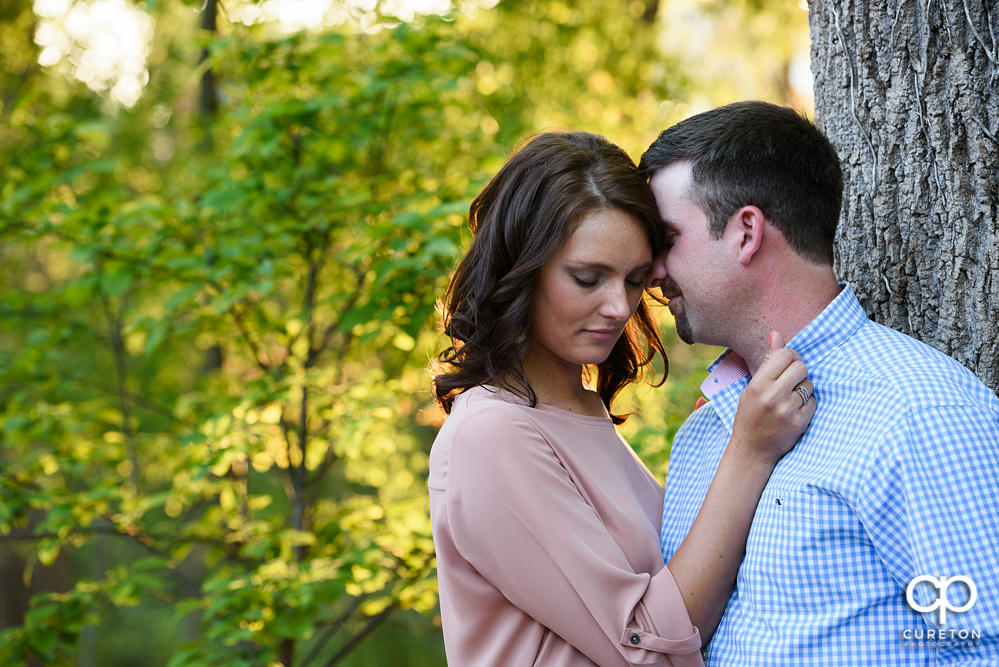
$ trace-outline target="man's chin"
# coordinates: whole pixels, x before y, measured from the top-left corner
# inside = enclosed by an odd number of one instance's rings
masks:
[[[675,328],[677,335],[681,340],[689,345],[693,345],[696,341],[690,324],[686,317],[681,313],[675,316]]]
[[[697,342],[693,338],[693,336],[688,333],[687,334],[677,331],[678,336],[681,341],[689,345],[693,345]]]

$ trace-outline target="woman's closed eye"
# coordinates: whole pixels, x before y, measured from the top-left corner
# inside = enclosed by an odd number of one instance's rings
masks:
[[[625,281],[628,287],[644,289],[646,282],[646,276],[650,269],[644,269],[639,272],[628,276]]]
[[[586,288],[596,287],[601,280],[601,276],[587,273],[583,273],[569,272],[572,279],[580,286]],[[645,266],[640,269],[633,272],[626,277],[624,281],[627,286],[633,288],[644,288],[645,284],[645,277],[648,270]]]

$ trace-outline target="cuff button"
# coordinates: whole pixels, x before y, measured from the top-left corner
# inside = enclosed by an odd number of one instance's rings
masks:
[[[629,640],[631,644],[635,645],[639,644],[640,640],[639,634],[633,633],[629,636]]]

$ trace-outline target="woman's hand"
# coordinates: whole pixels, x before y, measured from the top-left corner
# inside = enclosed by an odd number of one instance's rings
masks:
[[[743,392],[738,405],[733,427],[733,441],[740,453],[772,466],[785,454],[792,449],[806,429],[816,411],[816,400],[812,394],[814,387],[807,374],[807,368],[796,351],[784,347],[782,336],[776,331],[771,334],[770,351]]]

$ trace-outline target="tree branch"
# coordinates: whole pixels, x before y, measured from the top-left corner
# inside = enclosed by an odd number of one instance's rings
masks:
[[[251,354],[258,366],[265,374],[271,372],[273,365],[266,361],[263,355],[259,344],[250,333],[249,328],[247,327],[242,315],[237,309],[234,304],[227,311],[233,318],[242,338],[250,349]],[[214,283],[210,284],[221,293],[221,289]]]
[[[386,620],[397,608],[396,604],[391,604],[379,614],[371,618],[365,625],[360,632],[355,635],[326,663],[326,667],[331,667],[345,657],[359,645],[369,634]]]
[[[182,426],[191,426],[191,424],[177,417],[168,407],[149,400],[145,397],[135,393],[131,392],[126,389],[116,390],[124,394],[130,403],[136,406],[144,408],[149,411],[170,419],[176,424]],[[99,382],[92,382],[88,380],[88,386],[105,393],[113,395],[117,392],[115,389]]]
[[[152,554],[170,561],[170,557],[155,545],[154,540],[180,542],[208,543],[223,549],[227,546],[209,538],[184,538],[169,540],[162,536],[154,536],[143,531],[124,529],[105,518],[111,525],[74,526],[64,537],[54,532],[37,533],[28,535],[0,535],[0,543],[7,542],[33,542],[48,539],[57,539],[61,541],[70,536],[88,536],[99,535],[119,537],[125,538],[137,543]],[[201,592],[197,584],[177,569],[167,567],[187,594],[193,597],[201,597]]]
[[[332,336],[340,327],[345,317],[354,307],[359,299],[366,281],[366,275],[358,266],[354,265],[350,267],[355,277],[355,287],[352,291],[347,301],[341,308],[341,314],[336,320],[326,327],[321,338],[322,342],[317,348],[317,354],[326,349]]]
[[[346,622],[360,607],[369,596],[363,595],[353,599],[346,609],[336,619],[332,620],[321,636],[313,646],[299,667],[307,667],[318,657],[322,650],[329,641]]]
[[[136,489],[140,487],[139,468],[132,427],[131,408],[128,398],[127,383],[127,351],[124,344],[121,317],[119,313],[113,312],[107,296],[98,287],[98,296],[107,321],[112,355],[114,361],[117,393],[121,415],[121,422],[120,429],[125,444],[126,454],[131,465],[131,470],[129,476]],[[98,276],[102,272],[98,269]]]

